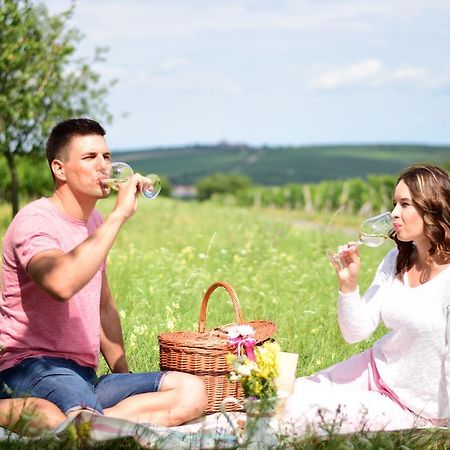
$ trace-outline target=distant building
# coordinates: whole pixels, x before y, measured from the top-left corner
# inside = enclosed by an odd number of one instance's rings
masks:
[[[189,199],[196,198],[197,194],[197,192],[195,186],[187,185],[177,185],[172,187],[172,197],[176,198],[185,199]]]

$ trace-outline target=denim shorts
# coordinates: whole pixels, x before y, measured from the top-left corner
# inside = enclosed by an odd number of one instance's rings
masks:
[[[112,407],[124,399],[137,394],[159,391],[165,372],[129,373],[116,373],[104,375],[97,379],[95,369],[82,366],[68,359],[53,357],[27,358],[13,367],[0,372],[0,398],[35,397],[47,399],[58,406],[66,414],[72,410],[83,409],[89,409],[102,414],[104,408]]]

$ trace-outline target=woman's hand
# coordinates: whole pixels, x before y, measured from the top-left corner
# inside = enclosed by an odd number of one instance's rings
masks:
[[[332,261],[332,265],[334,266],[339,282],[339,290],[343,293],[349,293],[354,291],[358,285],[358,278],[360,267],[360,262],[359,249],[355,242],[350,242],[340,247],[339,246],[338,251]]]

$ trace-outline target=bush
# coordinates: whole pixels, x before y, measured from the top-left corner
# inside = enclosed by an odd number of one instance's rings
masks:
[[[241,190],[249,188],[252,184],[252,182],[250,178],[244,175],[237,173],[215,173],[201,179],[196,185],[197,195],[199,200],[205,200],[211,198],[213,194],[234,194]]]
[[[172,191],[172,185],[169,179],[170,178],[168,178],[164,176],[160,176],[161,184],[161,190],[160,195],[166,197],[171,197]]]

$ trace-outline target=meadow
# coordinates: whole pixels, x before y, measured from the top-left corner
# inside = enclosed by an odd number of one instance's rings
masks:
[[[336,309],[337,287],[334,272],[325,255],[326,250],[357,236],[357,228],[339,225],[339,217],[319,222],[297,223],[293,215],[279,215],[274,212],[218,206],[208,203],[184,202],[160,198],[156,201],[141,200],[135,216],[124,226],[108,258],[108,276],[122,318],[125,338],[131,369],[137,371],[158,368],[158,333],[170,330],[196,330],[201,299],[208,286],[219,279],[231,284],[237,292],[245,320],[273,320],[279,328],[276,337],[284,351],[297,352],[300,356],[298,375],[310,373],[337,361],[368,346],[370,342],[352,346],[346,345],[340,335],[336,321]],[[209,302],[207,320],[207,329],[235,321],[232,305],[225,291],[214,293]],[[378,262],[391,245],[387,243],[378,249],[362,249],[364,263],[362,277],[363,288],[369,283]],[[100,210],[106,215],[112,207],[112,198],[100,203]]]
[[[122,320],[123,330],[131,371],[158,370],[158,333],[170,330],[197,330],[201,298],[209,285],[218,280],[228,281],[237,292],[245,320],[273,320],[279,328],[275,336],[283,351],[299,353],[298,375],[306,375],[337,362],[368,347],[384,330],[363,343],[351,345],[345,343],[338,330],[336,314],[337,285],[334,272],[325,255],[326,250],[357,236],[357,225],[360,218],[348,216],[303,216],[300,212],[248,209],[217,205],[213,203],[184,202],[163,198],[152,201],[140,199],[137,211],[121,230],[108,258],[108,277]],[[293,447],[298,449],[389,448],[447,448],[447,436],[410,432],[405,438],[403,434],[336,436],[326,441],[312,437]],[[231,302],[223,289],[213,293],[208,306],[207,329],[233,322],[235,318]],[[91,448],[85,441],[71,438],[69,433],[65,441],[0,442],[0,448]],[[379,261],[392,245],[389,241],[377,249],[362,248],[362,289],[368,286]],[[134,441],[123,440],[100,444],[95,448],[140,448]],[[99,202],[99,208],[105,216],[112,210],[114,198]],[[0,222],[2,236],[7,225],[6,218]],[[107,365],[102,360],[99,373],[107,372]],[[8,208],[1,208],[0,215],[9,214]]]

